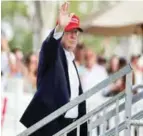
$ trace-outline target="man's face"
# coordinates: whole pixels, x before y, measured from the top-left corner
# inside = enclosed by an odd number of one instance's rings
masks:
[[[65,49],[69,51],[74,51],[74,49],[75,49],[78,42],[79,33],[80,33],[77,29],[73,29],[73,30],[65,32],[64,33],[62,40],[62,43]]]

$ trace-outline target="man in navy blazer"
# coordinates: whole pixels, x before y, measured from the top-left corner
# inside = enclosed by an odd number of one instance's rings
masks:
[[[79,19],[77,16],[68,13],[68,3],[64,3],[61,7],[59,13],[58,22],[56,27],[49,35],[43,43],[41,49],[39,59],[38,71],[37,82],[37,91],[29,105],[23,115],[19,121],[27,127],[31,126],[45,117],[69,102],[83,93],[79,77],[74,61],[74,56],[73,52],[77,44],[78,40],[78,35],[82,30],[79,26]],[[65,113],[56,119],[35,132],[30,136],[51,136],[79,118],[86,114],[85,102],[83,102],[77,106],[76,106]],[[80,136],[87,136],[87,123],[81,125],[80,130]],[[68,134],[68,136],[76,136],[76,129]]]

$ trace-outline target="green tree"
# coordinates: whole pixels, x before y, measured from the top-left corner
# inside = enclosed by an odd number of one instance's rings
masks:
[[[31,51],[32,49],[32,30],[30,29],[25,29],[22,25],[20,26],[15,23],[15,17],[19,16],[23,18],[28,22],[30,18],[28,14],[28,7],[25,2],[21,1],[2,1],[1,6],[1,15],[2,21],[5,21],[11,24],[12,28],[14,32],[14,36],[12,40],[10,41],[9,42],[10,48],[12,49],[16,47],[18,47],[22,49],[25,54],[27,51]]]
[[[88,17],[89,15],[93,13],[95,9],[94,10],[94,5],[97,4],[98,4],[96,0],[96,4],[95,1],[70,1],[70,12],[72,12],[79,16],[81,20],[82,21]],[[81,42],[85,43],[85,45],[93,50],[97,53],[99,53],[103,51],[103,49],[101,45],[103,38],[102,36],[98,36],[94,37],[96,36],[86,35],[82,35],[82,37],[80,41]],[[83,6],[85,7],[82,7]],[[83,11],[84,10],[86,11]]]
[[[111,5],[111,1],[70,1],[70,12],[72,12],[76,14],[80,17],[81,21],[83,21],[87,19],[88,17],[89,16],[93,14],[96,15],[94,14],[98,15],[102,13],[100,12],[104,12],[105,10],[109,9]],[[104,48],[102,44],[103,44],[103,41],[105,37],[103,36],[84,35],[82,35],[82,37],[80,41],[85,43],[86,46],[92,49],[97,53],[99,54],[103,54],[105,49]],[[110,44],[114,44],[116,43],[116,39],[113,37],[111,41],[113,42]]]
[[[28,18],[29,16],[27,10],[28,7],[27,6],[24,2],[18,1],[2,1],[1,6],[1,15],[2,19],[6,19],[7,20],[12,21],[15,16],[18,15]]]

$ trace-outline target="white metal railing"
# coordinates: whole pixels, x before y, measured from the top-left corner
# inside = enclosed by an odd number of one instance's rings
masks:
[[[115,117],[115,122],[116,120],[116,116],[120,116],[118,114],[124,110],[125,108],[125,103],[120,104],[118,107],[116,104],[116,108],[113,109],[106,113],[106,115],[104,115],[95,120],[95,121],[91,123],[90,127],[92,127],[90,129],[92,130],[98,126],[98,125],[102,124],[103,120],[105,118],[107,119],[105,120],[110,120],[114,115]],[[132,104],[132,105],[139,101],[140,100],[142,100],[143,98],[143,92],[142,92],[138,94],[137,94],[133,97]],[[116,135],[118,135],[119,131],[118,126],[119,128],[119,124],[117,124],[117,121],[115,125]],[[103,119],[103,116],[105,117]],[[121,96],[116,96],[119,97]]]
[[[31,134],[47,124],[61,115],[70,109],[79,104],[96,93],[103,88],[104,88],[121,77],[126,76],[126,89],[125,94],[123,93],[120,94],[112,98],[112,99],[105,103],[101,106],[95,109],[82,117],[65,128],[53,136],[58,136],[62,135],[66,136],[68,132],[69,132],[75,128],[77,128],[77,136],[79,136],[80,126],[82,124],[85,122],[89,121],[89,119],[100,111],[103,111],[104,115],[100,120],[103,120],[104,128],[104,134],[106,130],[106,121],[104,121],[108,118],[106,116],[109,114],[106,114],[106,106],[109,105],[115,101],[116,101],[117,105],[119,105],[119,100],[125,96],[125,113],[126,117],[125,121],[126,131],[126,136],[130,136],[130,130],[131,114],[132,96],[132,69],[130,65],[130,64],[120,70],[116,73],[112,75],[107,79],[106,79],[88,91],[70,102],[59,109],[52,113],[48,116],[38,122],[17,136],[27,136]],[[115,113],[117,113],[122,109],[118,108],[121,106],[117,106],[116,110],[115,108]],[[99,121],[99,125],[100,125],[102,121]],[[90,136],[90,131],[93,131],[89,129],[89,134]],[[116,133],[118,133],[118,131],[116,128]],[[116,117],[116,120],[118,120],[118,117]],[[118,123],[117,126],[119,126]],[[113,116],[113,111],[112,114]],[[98,124],[97,121],[96,123]]]
[[[143,120],[131,120],[131,125],[143,126]]]
[[[116,100],[123,98],[124,94],[125,95],[124,91],[123,93],[121,93],[116,96],[112,99],[111,99],[105,103],[101,106],[95,109],[84,116],[67,127],[61,131],[54,135],[54,136],[58,136],[61,135],[69,130],[71,131],[72,130],[76,128],[77,124],[82,124],[87,121],[88,121],[89,118],[87,117],[91,117],[93,116],[99,112],[101,112],[104,108],[109,106],[113,103],[117,101]],[[116,110],[117,111],[118,108],[118,113],[122,111],[125,109],[125,103],[122,103],[122,104],[106,113],[105,116],[103,113],[103,116],[101,116],[94,121],[95,122],[90,122],[88,126],[89,134],[92,135],[90,134],[93,129],[102,124],[105,120],[105,119],[108,120],[112,117],[116,115],[117,114]],[[133,98],[132,102],[133,104],[142,99],[143,99],[143,92],[140,93],[135,95]],[[117,126],[116,129],[118,128]]]
[[[143,111],[138,112],[140,113],[135,114],[132,118],[134,120],[139,120],[143,118]],[[104,134],[107,136],[115,136],[115,132],[116,128],[115,127],[109,130],[106,130],[108,131]],[[118,125],[118,132],[120,132],[126,128],[125,122],[126,123],[125,121],[121,123]],[[102,136],[104,135],[99,135]]]

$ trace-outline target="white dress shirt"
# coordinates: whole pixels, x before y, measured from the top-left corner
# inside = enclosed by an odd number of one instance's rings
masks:
[[[104,67],[101,66],[97,64],[95,64],[91,69],[85,68],[84,72],[81,77],[81,82],[83,89],[83,91],[84,93],[90,90],[90,89],[98,84],[108,77],[107,73]],[[97,92],[86,100],[86,107],[87,113],[95,109],[100,106],[109,99],[102,96],[102,91],[104,90],[101,90]],[[97,128],[96,128],[92,130],[92,132],[91,136],[97,136]],[[96,115],[92,117],[90,121],[93,122],[97,119],[97,115]],[[102,124],[100,128],[100,132],[102,135],[103,129]],[[100,113],[97,114],[102,115],[103,115],[101,111]]]
[[[101,66],[97,64],[96,64],[91,68],[93,69],[88,70],[90,69],[85,68],[84,73],[81,77],[81,81],[83,89],[83,92],[85,92],[89,90],[93,87],[100,83],[101,82],[108,77],[107,73],[104,67]],[[100,91],[96,93],[90,97],[86,100],[86,104],[87,112],[89,112],[94,109],[98,107],[100,105],[105,102],[106,98],[105,100],[105,97],[102,96],[102,91],[104,90]]]
[[[70,100],[72,100],[76,98],[77,96],[78,98],[79,92],[79,81],[76,69],[74,65],[73,61],[75,57],[73,53],[74,52],[70,52],[65,49],[64,50],[66,56],[68,68],[68,72],[70,85],[71,95]],[[66,112],[65,117],[66,118],[77,118],[78,116],[78,106],[75,106],[75,107]],[[53,37],[57,40],[62,37],[63,33],[64,32],[56,32],[56,29],[55,29]]]

